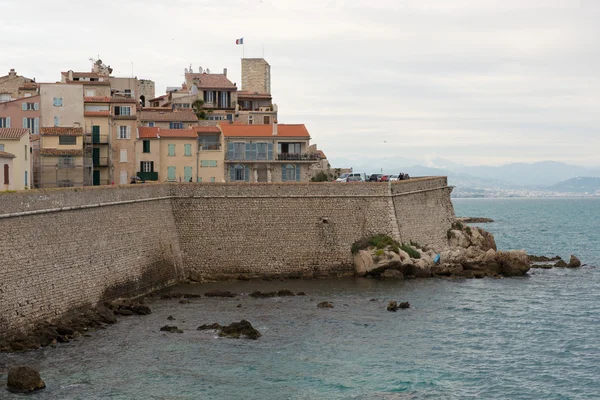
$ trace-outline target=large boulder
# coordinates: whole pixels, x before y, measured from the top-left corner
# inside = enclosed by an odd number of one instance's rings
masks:
[[[219,336],[227,337],[232,338],[240,338],[241,336],[245,336],[249,338],[254,340],[258,339],[262,334],[252,326],[251,323],[246,320],[242,320],[239,322],[234,322],[227,326],[221,326],[219,332]]]
[[[391,269],[386,269],[380,276],[381,279],[388,280],[403,280],[404,278],[403,274],[400,271]]]
[[[10,368],[7,381],[7,389],[13,392],[20,393],[26,393],[40,390],[45,388],[45,383],[41,378],[39,372],[27,366],[18,366]]]
[[[373,258],[370,251],[366,250],[361,250],[354,254],[353,258],[355,271],[356,276],[364,276],[373,269]]]
[[[571,255],[570,260],[568,264],[568,268],[577,268],[581,266],[581,262],[580,262],[579,258],[574,255]]]
[[[420,259],[414,262],[413,275],[418,278],[427,278],[432,276],[431,268],[435,265],[432,259],[430,263],[425,260],[427,259]]]
[[[525,251],[521,250],[517,251],[500,251],[496,253],[496,262],[500,269],[500,274],[507,277],[514,276],[521,276],[526,274],[530,268],[530,263],[529,258]]]
[[[381,249],[372,249],[368,250],[361,250],[354,255],[355,276],[364,276],[369,275],[378,276],[388,269],[400,269],[402,262],[401,256],[395,252]]]

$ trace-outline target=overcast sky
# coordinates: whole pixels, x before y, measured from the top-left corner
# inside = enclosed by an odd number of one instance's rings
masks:
[[[244,37],[245,57],[260,57],[264,54],[272,69],[272,94],[279,107],[279,123],[303,123],[334,166],[371,163],[376,171],[382,159],[411,158],[433,166],[440,157],[463,165],[498,165],[506,163],[553,160],[588,166],[600,166],[600,0],[263,0],[126,0],[80,1],[0,0],[0,76],[12,69],[39,82],[59,81],[61,70],[87,71],[92,67],[89,58],[100,58],[114,69],[115,76],[130,76],[133,67],[134,76],[155,80],[158,95],[164,93],[166,86],[180,86],[186,66],[209,68],[213,73],[228,67],[228,77],[240,87],[240,61],[243,46],[235,46],[235,38]]]

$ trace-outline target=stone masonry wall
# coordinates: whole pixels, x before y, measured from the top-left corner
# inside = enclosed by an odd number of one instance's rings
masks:
[[[261,58],[242,58],[242,90],[251,92],[266,93],[270,93],[271,91],[270,66],[267,61]]]
[[[107,187],[36,190],[0,194],[0,338],[10,331],[30,328],[35,322],[60,316],[72,309],[107,299],[139,294],[171,284],[182,278],[215,279],[237,276],[288,275],[292,274],[310,276],[324,272],[343,275],[352,273],[351,244],[362,236],[377,233],[386,233],[400,240],[443,246],[453,214],[446,178],[430,178],[391,183],[287,183],[271,184],[251,183],[229,184],[215,183],[147,184]]]

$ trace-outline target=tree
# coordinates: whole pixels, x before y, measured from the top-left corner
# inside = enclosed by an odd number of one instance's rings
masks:
[[[208,115],[213,111],[209,109],[207,110],[203,109],[204,101],[200,99],[196,99],[192,104],[192,107],[196,115],[199,119],[203,120],[207,119]]]

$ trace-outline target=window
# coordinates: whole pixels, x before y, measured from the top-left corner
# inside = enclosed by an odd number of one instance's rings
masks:
[[[76,137],[74,136],[59,136],[59,145],[76,145]]]
[[[30,129],[31,133],[35,134],[39,133],[39,118],[23,118],[23,128],[25,128]],[[56,121],[56,116],[55,118],[55,123]],[[56,125],[54,126],[59,126],[57,125]]]
[[[253,124],[253,117],[254,116],[250,115],[248,117],[248,124],[251,125]]]
[[[39,103],[24,103],[26,102],[22,103],[22,110],[24,111],[35,110],[39,110]]]
[[[215,135],[203,135],[199,136],[199,145],[201,146],[201,150],[219,150],[220,148],[220,144],[219,135],[217,134]]]
[[[150,140],[143,140],[143,153],[150,153]]]
[[[266,160],[267,158],[267,143],[257,143],[253,145],[257,146],[256,147],[256,160]]]
[[[170,122],[170,129],[183,129],[183,123],[181,122]]]
[[[56,127],[60,126],[60,117],[58,116],[54,116],[54,126]]]
[[[127,171],[120,171],[120,184],[126,184],[128,183],[127,176]]]
[[[124,89],[125,98],[126,97],[131,97],[132,91],[131,93],[131,89]]]
[[[5,145],[4,144],[0,144],[0,151],[5,151]]]
[[[170,181],[175,181],[176,179],[176,167],[174,166],[168,166],[167,169],[168,175],[167,180]]]
[[[185,166],[184,169],[184,182],[192,182],[192,167],[190,166]]]
[[[28,152],[27,145],[24,145],[24,159],[27,160],[28,158]]]
[[[153,163],[153,161],[142,161],[141,164],[141,172],[154,172]]]
[[[296,180],[295,173],[295,169],[294,165],[290,164],[288,164],[282,166],[282,181],[294,181]]]
[[[119,126],[118,128],[119,130],[118,135],[118,139],[130,139],[131,134],[131,130],[129,126]]]
[[[0,119],[0,128],[10,128],[11,117],[3,117],[1,118]]]
[[[278,149],[280,154],[283,153],[297,154],[301,154],[301,143],[280,143],[282,142],[278,143]]]
[[[191,144],[184,144],[184,156],[191,156]]]
[[[215,177],[211,177],[210,180],[210,182],[214,183],[215,181]]]
[[[61,98],[56,97],[54,98],[53,99],[53,106],[58,107],[62,107],[63,105],[63,99]]]
[[[11,100],[11,95],[8,93],[3,93],[1,94],[0,95],[0,102],[7,102]]]
[[[175,156],[175,144],[168,144],[168,156]]]
[[[148,122],[148,127],[154,127],[155,126],[155,122]]]
[[[127,150],[125,149],[121,149],[120,152],[120,162],[122,163],[126,163],[127,161]]]
[[[237,143],[232,143],[233,147],[233,152],[232,159],[237,160],[241,160],[245,159],[245,150],[246,144],[242,142],[235,142]]]
[[[244,181],[245,179],[245,169],[243,165],[237,164],[234,168],[234,181]]]
[[[217,167],[217,160],[201,160],[201,167]]]
[[[86,91],[86,97],[91,97],[95,96],[95,90],[91,89],[87,90]]]
[[[74,161],[73,156],[61,156],[58,163],[59,167],[65,168],[69,168],[74,167]]]
[[[9,166],[8,164],[4,164],[4,184],[8,184],[10,183],[9,176]]]
[[[263,116],[263,120],[264,122],[262,123],[266,124],[270,124],[270,116]]]
[[[116,106],[115,109],[115,116],[121,115],[122,116],[130,116],[131,114],[131,107],[129,106]]]
[[[221,115],[212,115],[207,117],[208,120],[219,120],[217,121],[225,120],[225,116]]]
[[[204,99],[205,103],[213,103],[214,101],[214,92],[210,91],[205,91],[204,94]]]

